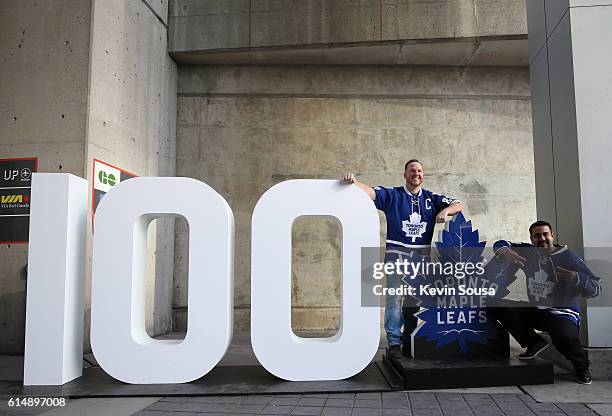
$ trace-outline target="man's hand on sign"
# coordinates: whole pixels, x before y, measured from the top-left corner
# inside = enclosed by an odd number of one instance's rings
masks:
[[[496,255],[500,256],[506,259],[506,260],[518,265],[521,267],[525,266],[526,259],[508,247],[501,247],[496,253]]]
[[[357,181],[356,177],[352,174],[346,174],[343,179],[345,183],[353,184],[357,182]]]

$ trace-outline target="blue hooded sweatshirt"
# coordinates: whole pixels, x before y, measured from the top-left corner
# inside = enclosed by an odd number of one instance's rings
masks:
[[[601,291],[601,280],[590,271],[585,262],[566,246],[556,246],[554,251],[544,255],[531,244],[525,243],[513,243],[503,240],[498,240],[494,245],[495,251],[503,247],[518,248],[518,254],[526,258],[524,270],[527,280],[527,289],[529,301],[553,316],[569,320],[576,324],[580,323],[579,306],[580,297],[592,298],[599,295]],[[557,266],[577,273],[578,280],[576,286],[559,279],[555,270]],[[513,265],[508,269],[508,273],[515,274],[518,270],[518,265]]]

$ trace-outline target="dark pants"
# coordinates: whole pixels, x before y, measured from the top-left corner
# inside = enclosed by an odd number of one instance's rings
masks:
[[[578,325],[571,321],[563,318],[554,316],[543,310],[533,307],[492,307],[487,309],[487,314],[491,317],[498,320],[503,327],[514,337],[521,346],[525,348],[538,342],[542,339],[534,330],[535,329],[548,333],[552,339],[552,343],[562,355],[572,362],[577,372],[587,370],[589,365],[587,353],[581,346],[579,336]]]

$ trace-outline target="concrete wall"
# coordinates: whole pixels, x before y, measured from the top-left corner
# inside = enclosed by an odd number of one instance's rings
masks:
[[[233,208],[236,220],[235,315],[237,328],[249,328],[250,224],[253,207],[263,192],[276,183],[293,178],[338,178],[351,171],[368,184],[401,185],[405,160],[416,157],[424,162],[427,187],[462,199],[467,205],[466,214],[490,243],[501,237],[521,241],[528,239],[527,228],[535,218],[534,175],[528,72],[526,68],[475,69],[421,67],[271,66],[188,66],[180,68],[177,134],[177,174],[203,180],[223,195]],[[294,226],[293,311],[293,329],[332,329],[337,327],[339,278],[338,228],[333,223],[304,221]],[[185,236],[181,231],[176,236],[175,307],[176,329],[184,329],[186,297]]]
[[[24,0],[7,0],[0,3],[0,157],[23,157],[38,156],[40,172],[68,172],[82,177],[84,172],[87,104],[89,40],[91,5],[89,1],[69,0],[46,1]],[[26,280],[22,270],[27,261],[27,245],[3,245],[0,250],[0,353],[16,354],[23,351],[25,320],[25,296]]]
[[[97,158],[141,176],[175,176],[176,86],[176,66],[167,53],[167,5],[164,0],[138,1],[106,1],[94,0],[90,65],[91,71],[89,111],[87,137],[87,178],[91,178],[93,158]],[[149,229],[148,248],[147,329],[151,336],[167,332],[171,327],[172,281],[174,233],[174,220],[166,218],[155,221]],[[86,286],[86,339],[89,332],[89,313],[90,279]],[[91,237],[88,243],[88,276],[91,268]]]
[[[171,0],[169,16],[170,52],[177,62],[207,64],[357,64],[388,65],[393,64],[467,66],[527,66],[527,36],[525,0],[452,0],[442,1],[386,0],[231,0],[225,1]]]
[[[526,13],[524,0],[453,0],[430,2],[407,0],[304,0],[300,1],[254,0],[201,1],[197,0],[171,0],[170,5],[171,51],[176,51],[268,47],[379,41],[407,39],[427,39],[521,35],[526,34]]]

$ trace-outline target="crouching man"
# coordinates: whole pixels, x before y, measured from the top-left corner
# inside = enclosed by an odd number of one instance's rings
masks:
[[[550,335],[553,344],[563,356],[573,363],[576,373],[576,382],[583,384],[591,384],[588,356],[580,344],[579,333],[580,316],[579,311],[579,297],[596,297],[602,289],[600,279],[593,274],[582,260],[566,246],[554,245],[555,236],[550,223],[538,220],[529,227],[531,244],[523,243],[517,244],[501,241],[495,242],[496,258],[509,263],[509,271],[516,272],[520,268],[526,273],[529,304],[515,307],[492,307],[488,309],[488,314],[499,322],[526,350],[519,355],[519,359],[527,360],[534,358],[549,346],[543,337],[536,333],[535,329],[546,332]]]

